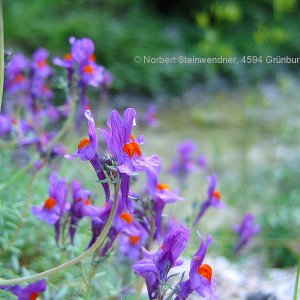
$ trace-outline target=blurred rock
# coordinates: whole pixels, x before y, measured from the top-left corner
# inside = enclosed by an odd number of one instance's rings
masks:
[[[246,296],[246,300],[277,300],[276,296],[274,294],[266,293],[259,291],[257,292],[252,292],[247,294]]]

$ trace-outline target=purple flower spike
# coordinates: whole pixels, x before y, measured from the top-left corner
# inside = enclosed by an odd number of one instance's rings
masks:
[[[235,253],[238,253],[250,240],[254,235],[258,234],[261,230],[261,229],[260,225],[254,223],[254,217],[252,214],[248,213],[246,214],[245,214],[240,225],[238,225],[234,226],[233,230],[237,233],[238,237],[238,241],[236,246],[234,250]]]
[[[77,158],[75,157],[80,157],[81,160],[85,161],[89,160],[96,172],[99,180],[105,180],[106,178],[105,173],[104,175],[103,167],[100,162],[100,158],[98,154],[97,155],[98,143],[97,131],[96,127],[95,122],[91,114],[90,110],[85,110],[85,116],[88,121],[88,133],[89,137],[86,137],[80,140],[77,152],[70,155],[66,155],[63,157],[70,159]],[[110,197],[110,192],[108,183],[102,183],[103,188],[105,192],[106,197],[106,201],[108,201]]]
[[[44,203],[42,207],[38,206],[32,206],[32,212],[38,219],[51,225],[55,225],[55,236],[57,243],[59,243],[60,233],[60,220],[63,214],[70,210],[70,205],[67,201],[68,188],[65,181],[58,178],[56,174],[52,173],[50,176],[50,181],[49,196]]]
[[[17,54],[14,54],[9,64],[5,69],[6,74],[5,87],[6,90],[9,94],[13,94],[19,92],[25,91],[28,89],[29,85],[29,81],[24,74],[28,72],[30,63],[29,62],[24,56],[24,55],[20,53],[15,53]]]
[[[117,111],[115,109],[111,114],[107,125],[111,128],[111,133],[106,132],[105,135],[108,147],[111,153],[115,159],[119,164],[118,168],[121,173],[125,173],[129,176],[136,171],[142,171],[146,170],[149,166],[160,166],[160,159],[155,155],[148,157],[144,157],[139,143],[131,133],[134,122],[136,116],[136,112],[133,108],[129,108],[124,111],[124,116],[122,121],[122,119]]]
[[[163,210],[166,204],[184,200],[184,199],[179,196],[179,189],[172,189],[169,185],[162,183],[158,183],[158,176],[160,171],[160,167],[152,167],[147,169],[146,173],[147,177],[148,189],[149,194],[152,196],[154,203],[153,209],[155,213],[155,227],[156,225],[155,238],[160,240],[162,223],[162,216]]]
[[[187,299],[190,294],[194,291],[198,293],[201,297],[207,297],[212,300],[216,299],[216,283],[212,275],[212,268],[207,264],[203,264],[204,259],[208,248],[212,241],[212,237],[208,234],[206,238],[206,243],[198,233],[200,240],[200,246],[192,258],[190,266],[189,279],[185,281],[179,283],[180,289],[175,300],[182,300]]]
[[[92,40],[88,38],[83,38],[81,39],[77,39],[79,40],[73,39],[71,41],[71,53],[72,57],[76,62],[80,64],[90,59],[94,52],[95,48],[94,44]]]
[[[141,276],[145,279],[148,291],[149,299],[155,299],[157,298],[159,286],[160,282],[165,283],[167,280],[167,276],[170,269],[181,264],[182,264],[182,260],[178,259],[180,255],[186,246],[190,236],[190,232],[189,229],[183,226],[178,226],[173,228],[169,234],[165,238],[160,248],[153,254],[144,249],[144,258],[133,265],[133,269],[137,274]]]
[[[129,178],[135,171],[143,171],[152,166],[159,166],[161,162],[158,156],[154,155],[147,157],[143,156],[139,141],[131,134],[136,115],[136,111],[132,108],[129,108],[124,111],[123,120],[119,113],[115,110],[111,112],[110,117],[107,124],[111,131],[101,130],[105,138],[110,153],[118,164],[118,169],[121,174],[122,181],[121,186],[122,200],[126,206],[128,199],[129,185],[130,181]]]
[[[45,78],[52,74],[52,69],[48,64],[47,60],[49,55],[49,53],[46,49],[42,48],[38,48],[33,55],[33,62],[32,66],[35,72],[35,74],[39,76],[40,77]]]
[[[223,202],[221,200],[221,193],[216,189],[217,181],[217,176],[214,174],[208,177],[209,184],[207,192],[207,198],[202,204],[199,212],[194,223],[194,225],[196,225],[209,207],[213,206],[217,208],[223,207],[225,206]]]
[[[19,285],[5,286],[1,286],[0,289],[6,290],[10,292],[18,297],[17,299],[20,300],[36,300],[42,292],[43,293],[46,289],[46,280],[43,279],[35,282],[23,288]]]
[[[95,122],[91,114],[90,110],[86,110],[85,113],[85,117],[87,118],[88,122],[88,133],[89,137],[84,137],[86,138],[81,139],[78,145],[78,149],[76,153],[69,155],[65,155],[66,158],[71,159],[78,157],[79,157],[84,161],[93,159],[97,151],[98,144],[98,140]]]

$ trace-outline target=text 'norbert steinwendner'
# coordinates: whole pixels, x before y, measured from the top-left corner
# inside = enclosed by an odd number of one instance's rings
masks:
[[[234,57],[222,57],[224,56],[216,57],[199,57],[191,56],[191,57],[180,55],[182,56],[176,56],[166,57],[160,56],[156,57],[148,56],[143,56],[143,60],[140,60],[144,63],[155,64],[173,64],[177,63],[182,64],[216,64],[214,63],[224,64],[226,63],[231,64],[238,63],[238,58]]]

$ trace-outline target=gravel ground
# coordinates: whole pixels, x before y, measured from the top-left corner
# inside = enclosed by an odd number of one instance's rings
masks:
[[[284,269],[268,269],[262,270],[260,262],[254,258],[252,258],[242,266],[234,264],[225,258],[220,256],[212,258],[208,255],[205,259],[205,263],[209,263],[213,267],[214,277],[217,283],[218,300],[292,300],[293,296],[296,273],[296,268]],[[189,259],[186,259],[184,264],[180,267],[174,269],[174,272],[185,271],[188,273],[189,269]],[[192,300],[201,299],[197,294],[192,294],[189,299]]]

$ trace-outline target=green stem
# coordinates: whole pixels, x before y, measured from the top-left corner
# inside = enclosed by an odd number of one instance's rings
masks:
[[[1,109],[3,94],[4,75],[4,39],[3,20],[3,15],[2,4],[2,0],[0,0],[0,111]]]
[[[87,283],[88,281],[87,288],[85,298],[85,300],[89,300],[91,295],[92,279],[94,278],[96,271],[97,267],[97,263],[95,262],[99,253],[101,253],[101,250],[102,246],[101,244],[95,252],[94,251],[93,257],[91,262],[89,271],[88,278]],[[116,187],[116,184],[114,184],[114,187]]]
[[[52,275],[64,270],[67,268],[80,262],[91,254],[99,248],[103,243],[112,225],[116,212],[118,204],[119,183],[114,184],[114,201],[112,209],[110,213],[107,221],[100,235],[94,244],[86,251],[80,255],[58,266],[51,269],[31,276],[20,278],[5,280],[0,280],[0,286],[5,285],[10,285],[17,284],[23,282],[30,282],[38,280],[50,275]]]
[[[299,285],[300,269],[300,255],[298,258],[298,264],[296,278],[295,284],[294,295],[293,300],[298,300],[298,295]]]

